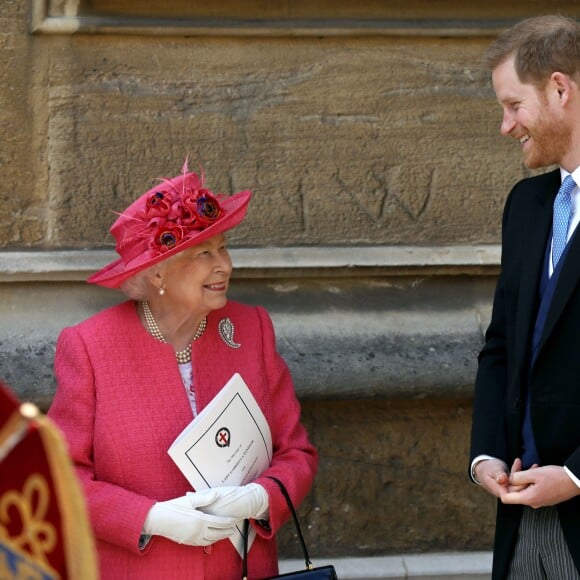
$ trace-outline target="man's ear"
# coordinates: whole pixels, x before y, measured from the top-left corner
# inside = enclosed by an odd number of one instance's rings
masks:
[[[559,100],[562,105],[566,105],[571,97],[572,85],[571,80],[569,76],[563,73],[559,72],[554,72],[550,77],[550,81],[549,81],[553,88],[557,93]]]

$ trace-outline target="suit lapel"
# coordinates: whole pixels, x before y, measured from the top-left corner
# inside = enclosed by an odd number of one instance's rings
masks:
[[[570,241],[560,275],[556,285],[544,327],[539,347],[539,351],[553,331],[555,325],[562,315],[564,309],[572,294],[577,286],[580,279],[580,232],[576,231],[573,237]]]
[[[516,319],[516,360],[523,366],[519,369],[523,370],[527,364],[531,337],[533,333],[539,302],[538,296],[540,280],[544,264],[545,253],[551,230],[552,218],[552,206],[555,195],[552,191],[553,187],[543,182],[538,189],[530,193],[532,199],[526,219],[527,225],[534,234],[522,241],[522,250],[521,283],[518,301]]]
[[[565,307],[580,279],[580,269],[578,265],[580,261],[580,232],[578,229],[570,241],[566,253],[559,278],[557,282],[545,322],[538,348],[538,354],[554,329],[555,325],[561,316]],[[544,238],[544,251],[549,242],[548,236],[551,230],[553,201],[560,185],[560,171],[556,170],[546,175],[547,180],[543,185],[545,189],[543,193],[538,191],[539,195],[543,198],[544,204],[540,203],[538,207],[542,207],[543,217],[537,238]],[[532,270],[538,274],[526,281],[522,275],[523,288],[531,288],[535,292],[538,287],[539,278],[544,261],[535,253],[530,255],[530,262],[534,263],[529,265],[530,275]],[[525,309],[529,306],[530,302],[526,301]],[[531,221],[529,227],[534,227]],[[526,300],[529,294],[526,290]],[[527,286],[532,282],[534,286]],[[539,263],[540,269],[536,268]],[[536,312],[536,308],[532,312]]]

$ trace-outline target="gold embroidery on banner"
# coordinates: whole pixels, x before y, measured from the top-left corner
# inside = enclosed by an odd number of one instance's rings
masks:
[[[35,559],[49,566],[46,554],[55,548],[57,541],[57,533],[54,526],[45,519],[48,510],[50,495],[46,479],[39,474],[32,474],[27,478],[21,494],[16,491],[8,491],[0,499],[0,539],[4,539],[24,551],[26,546]],[[11,507],[18,511],[22,524],[22,530],[20,534],[10,537],[6,526],[9,522],[9,511]]]

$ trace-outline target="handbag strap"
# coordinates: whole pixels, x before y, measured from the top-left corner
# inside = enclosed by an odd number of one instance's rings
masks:
[[[247,565],[247,549],[249,530],[249,519],[244,519],[243,538],[243,559],[242,576],[242,580],[248,580]]]
[[[273,476],[266,476],[276,482],[280,489],[285,499],[292,514],[296,529],[301,545],[305,561],[306,568],[311,570],[313,566],[310,560],[308,552],[296,512],[290,497],[284,485],[280,480]]]
[[[310,570],[314,567],[310,560],[308,552],[296,512],[290,497],[283,483],[277,478],[273,476],[265,476],[274,481],[279,487],[287,503],[292,515],[303,552],[305,561],[306,569]],[[249,528],[249,519],[244,520],[243,541],[243,561],[242,576],[243,580],[247,580],[247,548]]]

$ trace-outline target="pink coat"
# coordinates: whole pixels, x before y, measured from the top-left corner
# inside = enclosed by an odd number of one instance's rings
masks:
[[[86,494],[92,523],[97,541],[102,579],[174,580],[185,579],[238,580],[241,576],[241,559],[228,539],[205,548],[180,545],[158,536],[153,537],[144,550],[139,550],[138,544],[145,518],[153,503],[183,495],[192,489],[167,454],[168,447],[193,417],[172,347],[153,339],[140,324],[133,301],[128,301],[99,313],[76,326],[64,329],[58,339],[55,360],[57,388],[49,414],[64,433]],[[265,474],[275,475],[284,482],[295,504],[299,506],[311,487],[317,467],[317,454],[300,422],[300,409],[287,366],[276,351],[273,326],[266,310],[229,301],[223,309],[211,312],[205,332],[193,345],[192,362],[198,412],[204,407],[235,372],[239,372],[250,387],[271,426],[273,444],[273,462]],[[271,532],[255,523],[258,536],[249,554],[250,578],[260,578],[277,573],[276,533],[289,516],[284,500],[273,481],[260,476],[257,480],[269,494]],[[235,328],[233,340],[242,346],[236,349],[227,345],[218,332],[218,322],[228,316]]]

